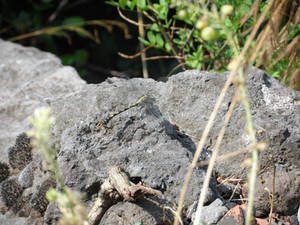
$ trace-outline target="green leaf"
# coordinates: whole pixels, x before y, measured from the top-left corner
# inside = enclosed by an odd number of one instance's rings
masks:
[[[88,53],[87,51],[83,49],[80,49],[75,52],[76,63],[80,65],[82,65],[86,63],[88,58]]]
[[[160,31],[157,23],[153,23],[150,28],[150,30],[158,32]]]
[[[149,46],[150,44],[150,42],[146,40],[141,37],[138,37],[138,40],[142,42],[145,46]]]
[[[74,56],[70,54],[66,54],[62,56],[61,55],[61,60],[63,65],[67,66],[69,65],[73,65],[73,64],[75,61]]]
[[[167,52],[171,52],[171,48],[169,44],[166,42],[165,44],[165,48]]]
[[[202,57],[202,52],[203,46],[201,45],[199,45],[196,53],[196,57],[197,59],[201,59]]]
[[[146,7],[146,0],[137,0],[137,7],[142,10],[144,10]]]
[[[120,8],[124,10],[126,6],[127,2],[127,0],[119,0],[119,4]]]
[[[152,45],[155,45],[156,41],[156,39],[155,35],[152,31],[148,31],[147,34],[148,39]]]
[[[129,7],[131,11],[132,10],[133,10],[137,3],[137,0],[132,0],[132,2],[131,2]]]
[[[173,42],[178,45],[179,45],[183,44],[181,40],[177,38],[173,38]]]
[[[119,7],[119,3],[114,1],[105,1],[106,4],[116,7]]]
[[[84,22],[84,19],[81,17],[68,17],[70,18],[66,18],[63,22],[62,24],[65,25],[71,25],[78,24]]]
[[[156,39],[158,46],[162,48],[164,46],[164,42],[163,38],[161,34],[157,33],[156,35]]]

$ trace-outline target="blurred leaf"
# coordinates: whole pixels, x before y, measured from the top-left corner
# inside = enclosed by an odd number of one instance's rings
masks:
[[[119,5],[121,9],[125,9],[125,8],[127,4],[127,0],[119,0]]]
[[[228,17],[225,21],[225,24],[228,29],[233,30],[233,25],[230,19]]]
[[[71,25],[84,22],[84,19],[81,17],[70,17],[68,18],[67,18],[64,20],[62,24],[65,25]]]
[[[42,0],[43,3],[51,3],[53,1],[51,0]]]
[[[74,65],[73,64],[75,60],[74,61],[74,56],[70,54],[66,54],[60,57],[63,65],[68,66]]]
[[[131,2],[129,7],[132,11],[136,5],[137,1],[138,0],[132,0],[132,2]]]
[[[143,37],[138,37],[138,40],[142,42],[144,45],[149,46],[150,44],[150,42],[142,38]]]
[[[105,3],[112,6],[119,7],[119,3],[114,1],[105,1]]]
[[[154,31],[159,32],[159,28],[157,24],[158,23],[155,23],[151,25],[150,30]]]
[[[137,0],[137,7],[142,10],[146,9],[146,0]]]
[[[156,36],[156,41],[159,47],[163,48],[164,45],[164,41],[161,34],[157,33]]]
[[[152,45],[155,45],[156,41],[156,38],[153,32],[152,31],[148,31],[147,34],[148,39]]]
[[[85,29],[81,27],[73,26],[66,26],[65,29],[68,30],[76,32],[79,36],[84,37],[90,38],[91,39],[95,41],[96,41],[92,34],[88,31]]]
[[[167,52],[171,52],[171,48],[169,44],[166,42],[165,44],[165,48]]]
[[[202,57],[202,52],[203,46],[201,45],[199,45],[196,53],[196,57],[197,59],[201,59]]]
[[[76,61],[77,65],[80,65],[78,66],[85,64],[87,62],[88,56],[88,52],[86,50],[82,49],[76,51],[74,56],[75,56]]]

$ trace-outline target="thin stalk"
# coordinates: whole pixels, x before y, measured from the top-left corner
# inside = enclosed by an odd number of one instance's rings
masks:
[[[183,208],[184,199],[187,191],[190,180],[192,176],[193,169],[196,167],[198,159],[201,153],[207,138],[209,132],[212,126],[217,113],[220,106],[224,98],[228,88],[231,83],[235,77],[239,67],[243,62],[249,48],[257,33],[259,28],[263,21],[266,15],[273,3],[273,1],[270,1],[266,8],[259,19],[257,23],[253,29],[248,40],[247,40],[243,49],[233,66],[233,68],[227,80],[224,85],[222,90],[218,98],[213,111],[210,116],[206,126],[200,140],[195,154],[192,163],[188,169],[182,189],[180,195],[178,203],[177,214],[180,215]],[[175,217],[174,225],[178,225],[179,219]],[[252,212],[252,207],[251,210]]]
[[[143,21],[142,14],[138,7],[137,8],[138,19],[139,27],[138,25],[139,36],[143,38],[144,40],[145,36],[145,33],[143,25],[144,24]],[[146,57],[146,53],[144,52],[141,53],[141,58],[142,66],[143,76],[144,78],[148,78],[149,76],[147,67],[147,63],[145,59]],[[140,40],[139,46],[140,44],[140,50],[144,49],[144,45]]]
[[[253,207],[254,203],[255,191],[256,178],[259,165],[259,160],[258,156],[259,154],[259,150],[257,147],[253,149],[252,154],[252,165],[249,177],[249,189],[248,200],[246,218],[246,225],[251,225],[252,219]],[[255,132],[252,121],[250,106],[249,102],[247,99],[247,95],[244,80],[243,72],[242,67],[239,71],[239,80],[240,84],[239,87],[243,104],[245,109],[248,132],[249,135],[252,143],[252,145],[256,145],[256,141]]]

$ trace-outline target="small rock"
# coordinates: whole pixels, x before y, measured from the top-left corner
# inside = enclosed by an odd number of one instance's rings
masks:
[[[14,178],[11,178],[2,182],[0,188],[0,195],[1,199],[5,205],[5,206],[10,207],[14,206],[17,202],[23,191],[23,190],[22,186],[18,183],[17,179],[13,177]]]
[[[23,133],[19,135],[16,140],[15,145],[9,148],[8,151],[9,164],[14,168],[21,170],[26,167],[27,164],[31,161],[32,161],[32,152],[31,154],[32,147],[30,143],[30,139],[27,135],[26,133]]]
[[[274,204],[274,212],[284,215],[292,215],[296,213],[299,206],[300,198],[300,177],[290,173],[286,172],[281,172],[276,175],[275,183]],[[257,179],[256,191],[256,195],[254,203],[254,207],[256,211],[256,216],[258,217],[267,216],[270,210],[269,193],[267,189],[272,193],[272,174],[266,173],[263,176]]]
[[[52,187],[54,188],[56,185],[56,183],[54,179],[52,178],[48,178],[42,183],[40,188],[39,188],[38,192],[33,195],[30,201],[31,207],[42,214],[43,213],[46,211],[49,201],[46,198],[46,192]]]
[[[100,225],[115,224],[134,224],[138,223],[145,225],[155,225],[166,224],[165,220],[172,224],[172,218],[174,217],[161,207],[148,199],[144,198],[145,199],[139,199],[136,203],[128,202],[120,202],[115,205],[111,206],[106,212],[100,221]]]
[[[244,225],[245,218],[246,212],[246,205],[237,205],[237,206],[228,211],[225,215],[217,224],[218,225]]]
[[[8,178],[9,174],[9,167],[7,163],[1,162],[0,163],[0,183],[7,178]]]
[[[50,202],[48,206],[46,212],[45,210],[44,221],[44,225],[54,225],[58,224],[59,218],[61,217],[62,213],[60,211],[56,202]]]
[[[33,167],[32,162],[26,166],[19,175],[18,180],[18,181],[20,184],[21,185],[25,188],[31,187],[33,183],[34,176],[33,175]]]

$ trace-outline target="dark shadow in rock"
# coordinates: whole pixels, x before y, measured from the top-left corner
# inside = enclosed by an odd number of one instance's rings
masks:
[[[265,85],[269,88],[273,87],[272,86],[272,85],[270,81],[270,77],[265,73],[263,75],[263,80]]]

